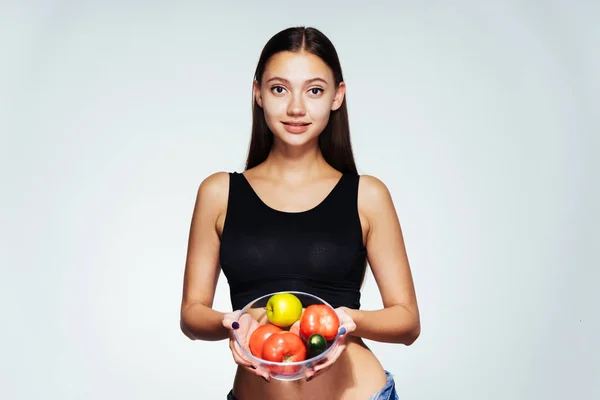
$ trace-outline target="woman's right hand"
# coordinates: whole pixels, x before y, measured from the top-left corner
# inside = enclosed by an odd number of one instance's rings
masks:
[[[244,353],[235,339],[233,333],[234,329],[238,339],[248,352],[249,346],[250,338],[255,329],[259,326],[258,322],[248,314],[243,315],[237,320],[240,310],[225,314],[222,321],[224,327],[230,330],[229,341],[229,347],[236,363],[257,375],[262,377],[268,382],[270,377],[269,372],[248,358]]]

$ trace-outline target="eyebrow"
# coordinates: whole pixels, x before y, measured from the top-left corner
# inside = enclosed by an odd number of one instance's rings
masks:
[[[328,84],[328,82],[322,78],[318,77],[317,77],[310,79],[305,82],[307,84],[312,83],[316,81],[320,81],[326,84]],[[279,77],[273,77],[269,79],[268,78],[267,83],[268,83],[272,81],[278,80],[289,84],[290,82],[286,79]]]

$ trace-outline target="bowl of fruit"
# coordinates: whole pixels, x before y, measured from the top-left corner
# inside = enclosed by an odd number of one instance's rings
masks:
[[[236,320],[240,324],[250,324],[250,328],[243,335],[235,329],[233,333],[234,339],[247,359],[251,360],[258,368],[268,372],[271,378],[287,381],[291,381],[304,378],[308,369],[326,362],[338,344],[340,333],[340,320],[334,308],[325,301],[309,293],[294,291],[286,291],[267,294],[256,299],[245,306],[240,312]]]

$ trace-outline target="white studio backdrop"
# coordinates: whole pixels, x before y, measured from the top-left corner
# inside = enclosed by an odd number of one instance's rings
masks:
[[[347,84],[352,139],[360,172],[380,177],[391,190],[403,228],[422,315],[422,335],[412,347],[368,342],[385,367],[395,375],[401,399],[592,399],[600,397],[598,257],[598,157],[600,66],[599,3],[590,1],[505,2],[493,4],[471,1],[439,2],[255,2],[61,1],[8,1],[0,4],[1,265],[0,399],[221,399],[230,389],[235,368],[226,342],[191,342],[179,331],[179,308],[188,231],[196,190],[202,179],[216,171],[242,171],[250,133],[251,80],[261,48],[272,35],[290,25],[319,27],[337,46]],[[371,273],[363,289],[363,309],[382,307]],[[221,276],[214,306],[221,311],[230,310],[228,284]]]

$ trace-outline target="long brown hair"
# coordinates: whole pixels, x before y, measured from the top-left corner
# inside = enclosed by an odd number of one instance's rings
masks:
[[[319,57],[332,69],[336,86],[340,84],[343,80],[342,70],[336,49],[330,40],[319,30],[309,27],[291,27],[279,32],[268,41],[263,49],[259,59],[254,78],[260,86],[267,62],[272,56],[282,51],[298,52],[303,51]],[[334,168],[343,173],[358,174],[354,159],[350,137],[346,97],[345,95],[342,104],[337,110],[331,111],[328,124],[319,137],[319,146],[325,160]],[[263,111],[253,96],[253,117],[251,138],[246,165],[246,169],[250,169],[265,161],[271,150],[273,143],[273,135],[267,125]]]

